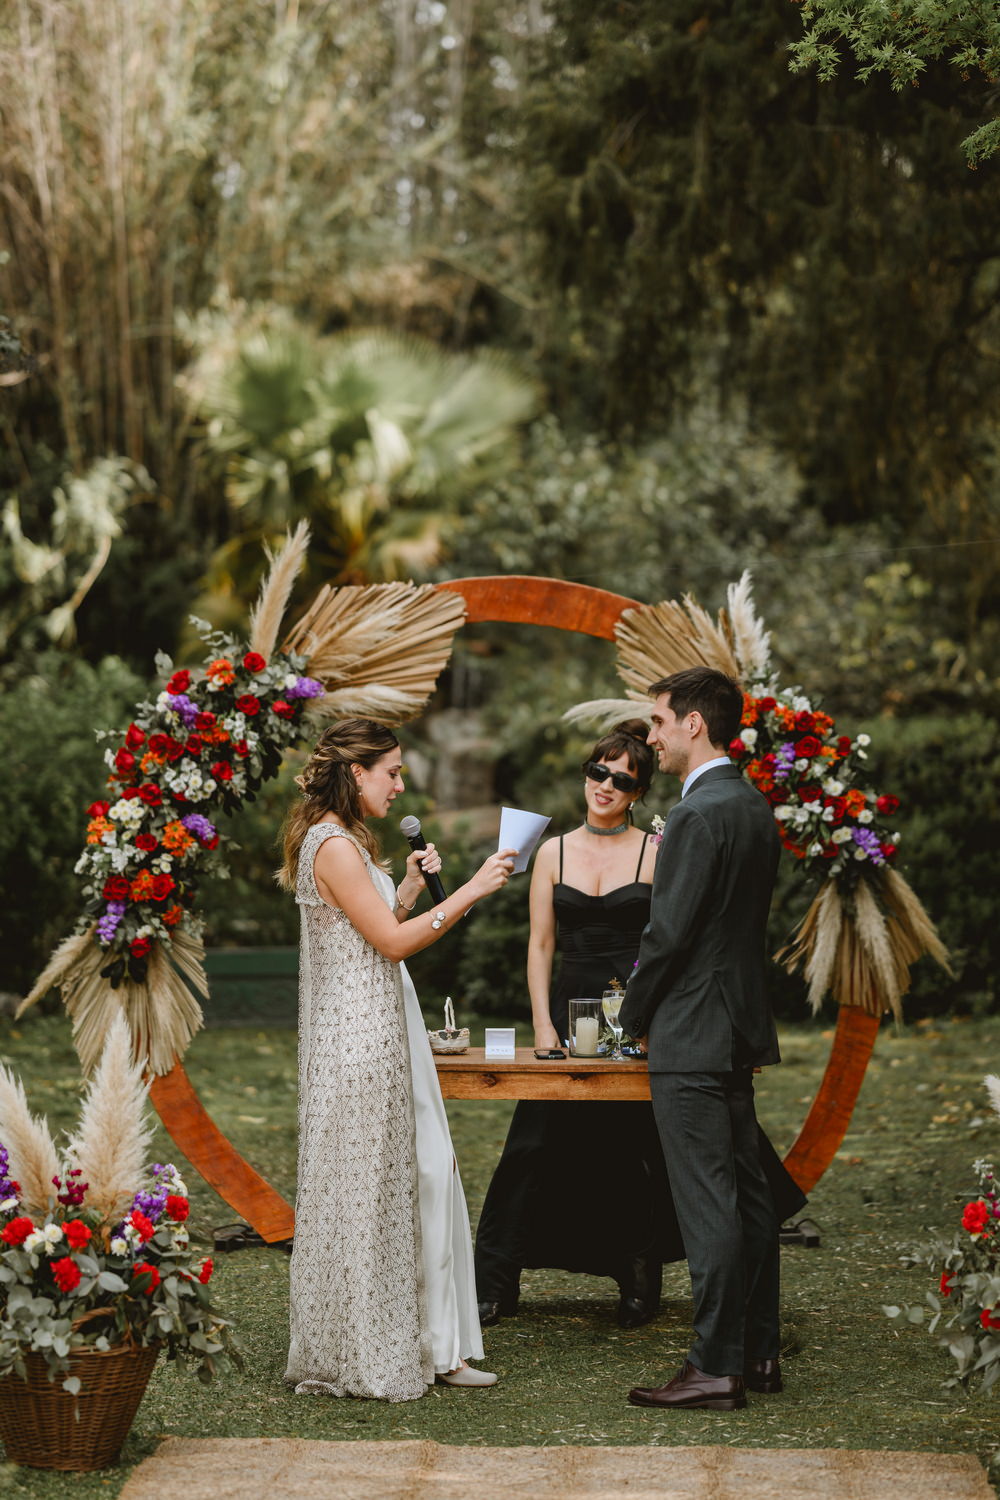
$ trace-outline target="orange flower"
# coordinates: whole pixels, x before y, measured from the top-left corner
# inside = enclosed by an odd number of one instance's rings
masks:
[[[174,854],[183,855],[194,846],[195,841],[180,821],[176,820],[167,824],[161,836],[164,846]]]
[[[142,901],[151,896],[154,884],[154,876],[150,870],[141,870],[131,883],[131,896],[134,901]]]
[[[163,913],[161,919],[166,926],[173,927],[178,923],[183,915],[183,911],[180,905],[175,903]]]
[[[864,810],[866,806],[866,799],[865,794],[855,787],[847,791],[845,795],[846,808],[848,813],[852,816],[856,817],[858,813]]]
[[[210,680],[221,686],[228,685],[235,681],[235,672],[232,664],[228,659],[220,658],[211,662],[206,669],[206,674]]]
[[[743,711],[741,721],[741,725],[745,727],[753,725],[758,720],[758,712],[755,698],[748,694],[744,693],[743,698]]]
[[[140,762],[141,768],[144,774],[148,775],[151,770],[165,764],[167,758],[164,752],[158,753],[151,750],[147,750],[142,757]]]
[[[113,831],[114,826],[112,822],[102,816],[93,819],[88,823],[86,840],[88,844],[95,844],[101,841],[102,835],[107,832]]]

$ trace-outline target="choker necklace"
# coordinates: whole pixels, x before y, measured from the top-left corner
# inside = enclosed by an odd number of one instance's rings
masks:
[[[618,835],[628,830],[631,825],[627,820],[616,826],[608,828],[598,827],[590,824],[586,819],[584,826],[587,831],[593,834],[606,837]]]

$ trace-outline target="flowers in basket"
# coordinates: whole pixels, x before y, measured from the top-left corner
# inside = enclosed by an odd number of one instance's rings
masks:
[[[767,692],[762,686],[759,693],[745,693],[740,734],[728,745],[729,756],[771,803],[785,848],[824,878],[830,875],[851,881],[864,872],[886,865],[895,858],[900,836],[884,823],[900,807],[897,796],[877,793],[862,784],[869,735],[836,736],[833,717],[813,707],[798,687]]]
[[[213,1307],[209,1287],[213,1262],[195,1252],[187,1225],[189,1204],[185,1186],[173,1165],[156,1165],[147,1174],[143,1165],[150,1140],[142,1076],[131,1060],[131,1042],[126,1021],[119,1015],[111,1027],[99,1066],[90,1082],[78,1126],[61,1160],[45,1120],[30,1115],[21,1083],[0,1067],[0,1361],[0,1375],[27,1375],[25,1357],[32,1352],[44,1357],[52,1380],[62,1373],[65,1390],[79,1393],[80,1377],[69,1374],[71,1353],[82,1348],[106,1350],[122,1345],[164,1347],[168,1357],[196,1363],[200,1380],[211,1380],[221,1354],[240,1362],[229,1324]]]
[[[168,657],[158,654],[157,667],[167,681],[155,700],[142,702],[127,729],[104,735],[120,742],[106,749],[109,795],[89,806],[85,848],[75,868],[84,877],[85,927],[108,956],[101,973],[115,988],[125,980],[142,984],[153,945],[169,940],[177,927],[198,930],[192,908],[200,873],[221,863],[218,816],[236,811],[278,770],[284,749],[298,738],[305,705],[325,692],[320,682],[303,674],[304,657],[276,651],[269,659],[195,620],[209,651],[203,671],[174,670]]]
[[[984,1392],[1000,1380],[1000,1182],[990,1161],[978,1160],[972,1165],[977,1177],[977,1192],[963,1205],[961,1229],[949,1242],[938,1240],[912,1248],[900,1258],[905,1266],[926,1265],[936,1278],[936,1290],[926,1292],[924,1304],[882,1307],[888,1317],[917,1325],[924,1324],[954,1359],[956,1370],[942,1383],[947,1387],[967,1387],[976,1382]],[[995,1111],[1000,1114],[1000,1079],[992,1076],[985,1079]]]

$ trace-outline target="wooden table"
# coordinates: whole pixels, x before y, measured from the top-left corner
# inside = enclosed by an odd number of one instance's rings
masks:
[[[618,1100],[648,1100],[650,1096],[648,1067],[645,1061],[612,1062],[604,1058],[584,1059],[567,1057],[563,1060],[541,1061],[535,1058],[531,1048],[516,1048],[514,1060],[486,1060],[484,1048],[477,1047],[455,1056],[434,1054],[443,1096],[447,1099],[512,1099],[557,1100],[580,1099]]]

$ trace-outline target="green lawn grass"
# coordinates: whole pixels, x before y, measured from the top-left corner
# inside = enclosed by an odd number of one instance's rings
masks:
[[[790,1246],[782,1251],[786,1391],[778,1397],[752,1396],[745,1412],[668,1414],[632,1409],[624,1399],[631,1384],[663,1382],[688,1349],[690,1307],[685,1267],[667,1268],[663,1309],[652,1326],[624,1332],[615,1325],[616,1290],[610,1281],[545,1271],[525,1272],[520,1315],[486,1331],[487,1365],[502,1376],[498,1387],[482,1393],[433,1388],[423,1400],[402,1405],[296,1397],[282,1386],[287,1324],[287,1255],[273,1248],[217,1256],[217,1298],[238,1325],[247,1358],[244,1372],[227,1372],[208,1389],[175,1367],[157,1367],[118,1468],[99,1475],[70,1477],[8,1466],[0,1471],[0,1491],[39,1497],[117,1495],[131,1466],[150,1454],[161,1436],[290,1436],[332,1439],[424,1438],[463,1444],[738,1444],[757,1447],[833,1447],[975,1452],[988,1464],[996,1446],[996,1399],[942,1390],[950,1362],[926,1332],[888,1321],[881,1304],[921,1300],[929,1277],[898,1265],[899,1250],[934,1230],[952,1233],[972,1184],[971,1163],[979,1155],[1000,1159],[1000,1122],[987,1107],[981,1076],[1000,1067],[1000,1018],[883,1028],[843,1150],[812,1196],[809,1212],[823,1232],[819,1251]],[[216,1120],[251,1162],[290,1198],[294,1191],[295,1038],[292,1032],[228,1029],[199,1035],[187,1059],[189,1071]],[[58,1015],[0,1023],[0,1057],[23,1076],[32,1107],[63,1128],[75,1120],[80,1081],[66,1021]],[[759,1114],[780,1149],[789,1146],[818,1085],[830,1049],[830,1028],[804,1025],[783,1030],[784,1064],[760,1079]],[[473,1222],[503,1141],[511,1104],[461,1101],[448,1107]],[[194,1231],[210,1245],[212,1229],[237,1217],[188,1169]],[[156,1160],[182,1160],[162,1130],[157,1130]],[[614,1182],[598,1187],[614,1212]]]

